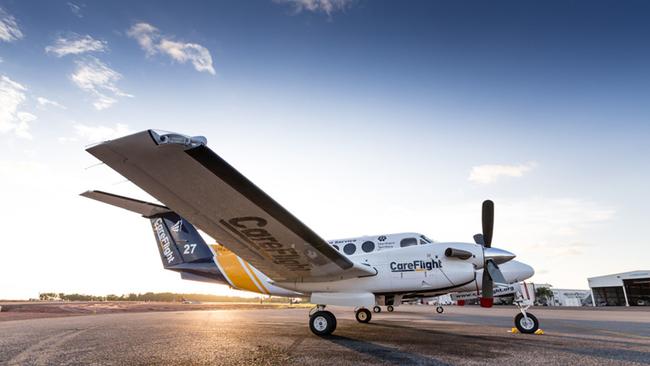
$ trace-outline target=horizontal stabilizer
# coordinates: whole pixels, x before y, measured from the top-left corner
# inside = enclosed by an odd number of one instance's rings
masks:
[[[86,191],[80,195],[82,196],[93,199],[118,207],[140,214],[145,217],[151,217],[153,216],[172,212],[170,209],[164,206],[157,204],[121,196],[101,191]]]

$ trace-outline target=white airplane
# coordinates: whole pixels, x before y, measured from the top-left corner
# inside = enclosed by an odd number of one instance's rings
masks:
[[[226,281],[231,287],[277,296],[304,297],[317,306],[310,312],[309,325],[312,332],[320,336],[330,335],[336,329],[336,316],[325,309],[327,305],[354,306],[357,321],[365,324],[371,320],[370,308],[377,306],[394,306],[409,298],[428,297],[454,292],[482,290],[481,307],[492,307],[493,288],[530,278],[534,272],[530,266],[513,260],[514,253],[491,247],[493,229],[494,207],[492,201],[484,201],[482,212],[483,233],[475,236],[476,243],[434,242],[423,235],[415,233],[392,234],[326,241],[319,236],[207,147],[206,137],[190,137],[174,133],[147,130],[93,146],[86,150],[165,205],[154,204],[98,191],[88,191],[82,195],[138,213],[150,219],[165,268],[179,272],[184,279],[218,282]],[[533,333],[540,327],[537,318],[526,310],[531,305],[522,300],[516,303],[520,311],[515,318],[515,326],[523,333]],[[206,245],[195,226],[216,240],[218,244]]]

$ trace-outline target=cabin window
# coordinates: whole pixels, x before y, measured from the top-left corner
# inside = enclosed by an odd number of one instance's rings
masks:
[[[338,245],[332,245],[338,252],[340,250]]]
[[[351,255],[355,253],[356,251],[356,245],[352,243],[347,243],[343,248],[344,253],[348,255]]]
[[[375,248],[375,243],[371,241],[367,241],[362,244],[362,250],[367,253],[372,252]]]
[[[406,247],[416,245],[418,244],[418,240],[415,238],[405,238],[400,241],[400,247]]]

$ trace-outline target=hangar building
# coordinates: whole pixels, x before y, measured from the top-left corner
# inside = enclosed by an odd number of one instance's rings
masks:
[[[593,306],[650,306],[650,271],[641,271],[641,270],[588,278],[588,282],[592,293]]]

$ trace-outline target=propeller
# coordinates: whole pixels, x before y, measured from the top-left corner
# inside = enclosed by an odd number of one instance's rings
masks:
[[[476,243],[483,246],[484,261],[482,281],[482,296],[480,301],[481,307],[491,307],[493,303],[493,297],[494,283],[507,283],[498,266],[499,263],[504,263],[513,258],[514,254],[503,250],[491,247],[492,241],[494,221],[494,203],[490,200],[485,200],[482,205],[482,234],[477,234],[473,236]]]

